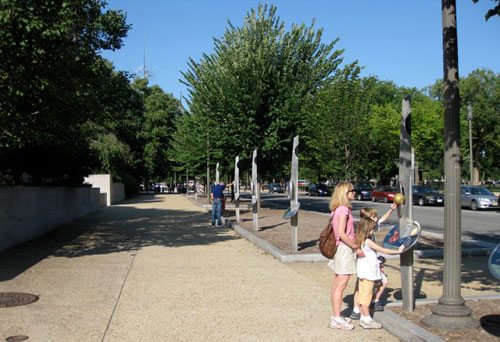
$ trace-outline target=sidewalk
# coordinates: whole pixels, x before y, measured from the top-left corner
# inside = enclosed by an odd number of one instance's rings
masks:
[[[22,292],[39,295],[40,299],[34,303],[22,306],[0,308],[0,341],[12,336],[27,335],[30,341],[244,341],[342,341],[346,339],[361,341],[400,341],[385,330],[365,330],[356,325],[355,331],[345,332],[327,328],[331,312],[329,291],[306,274],[316,269],[294,268],[280,262],[228,228],[218,229],[211,226],[206,212],[181,195],[149,195],[135,198],[122,204],[103,209],[34,241],[0,254],[0,292]],[[324,275],[327,270],[325,265],[319,272]]]

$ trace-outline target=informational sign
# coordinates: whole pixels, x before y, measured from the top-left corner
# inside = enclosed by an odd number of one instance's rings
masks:
[[[408,224],[402,229],[397,225],[388,232],[385,237],[383,243],[383,247],[389,249],[398,250],[400,246],[404,245],[405,249],[403,250],[406,251],[413,247],[418,241],[421,234],[421,229],[420,224],[416,221],[411,222],[413,223]]]
[[[499,244],[490,255],[488,263],[488,266],[491,273],[496,279],[500,280],[500,244]]]
[[[298,203],[294,206],[287,209],[283,216],[283,219],[287,220],[293,217],[299,210],[300,206],[300,202],[296,202]]]

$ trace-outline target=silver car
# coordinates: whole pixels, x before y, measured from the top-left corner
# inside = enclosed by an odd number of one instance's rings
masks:
[[[472,210],[492,208],[498,208],[498,198],[490,191],[484,187],[480,186],[461,186],[461,207],[468,207]]]

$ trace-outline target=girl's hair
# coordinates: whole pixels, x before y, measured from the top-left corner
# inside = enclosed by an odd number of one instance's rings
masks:
[[[333,211],[340,206],[345,206],[349,208],[352,208],[350,201],[347,196],[348,191],[355,189],[351,183],[338,183],[335,187],[333,194],[332,194],[329,207],[331,211]]]
[[[368,237],[369,239],[371,231],[374,229],[375,223],[369,217],[360,217],[359,224],[358,222],[355,243],[359,249]]]
[[[377,216],[377,211],[375,208],[363,207],[360,211],[360,217],[372,218]]]

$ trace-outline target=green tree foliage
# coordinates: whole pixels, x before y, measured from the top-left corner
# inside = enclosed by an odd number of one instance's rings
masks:
[[[487,69],[476,69],[468,75],[460,80],[461,114],[460,113],[461,139],[461,151],[464,162],[467,162],[470,154],[469,147],[469,124],[467,120],[468,108],[469,104],[472,108],[473,114],[472,128],[473,142],[473,151],[474,167],[479,169],[481,177],[496,179],[500,178],[500,169],[498,162],[500,155],[500,142],[498,138],[500,134],[500,126],[498,119],[500,116],[500,74],[496,74],[492,71]],[[430,98],[438,100],[442,104],[443,85],[440,79],[432,85],[426,88],[426,93]],[[470,176],[469,167],[462,167],[462,176],[467,180]]]
[[[206,161],[207,154],[213,156],[213,161],[219,161],[223,169],[231,167],[235,157],[238,153],[242,162],[242,168],[249,167],[251,154],[254,148],[259,150],[259,173],[263,176],[277,177],[284,173],[283,165],[289,163],[292,139],[298,132],[298,127],[303,124],[304,118],[302,111],[306,98],[318,90],[330,77],[341,61],[339,57],[342,51],[333,51],[336,40],[326,45],[321,43],[322,30],[314,30],[314,23],[309,27],[303,25],[292,25],[290,31],[285,31],[285,24],[276,15],[277,7],[260,4],[257,10],[252,9],[246,16],[242,28],[237,28],[230,23],[223,37],[214,40],[214,54],[204,56],[200,62],[190,61],[188,71],[182,75],[189,90],[191,115],[197,119],[193,124],[200,126],[192,132],[206,132],[205,136],[207,145],[203,145],[205,152],[200,158]],[[176,146],[186,146],[189,138],[183,134],[176,137],[187,141],[177,141]],[[201,165],[201,159],[195,163]]]
[[[46,1],[13,1],[0,1],[0,157],[2,161],[0,166],[3,182],[19,183],[23,172],[31,174],[34,182],[79,184],[92,163],[93,157],[89,145],[91,134],[89,123],[101,120],[106,105],[100,97],[110,70],[109,66],[99,54],[101,49],[116,49],[120,47],[129,27],[125,22],[125,16],[118,11],[103,11],[105,2],[100,0]]]
[[[444,149],[444,118],[443,113],[444,111],[443,104],[426,96],[418,94],[412,100],[412,146],[415,152],[415,159],[418,164],[420,169],[428,175],[429,181],[433,178],[444,174],[444,157],[443,153]]]
[[[144,123],[138,135],[139,139],[144,142],[144,147],[142,159],[145,169],[144,179],[165,179],[172,167],[168,157],[168,152],[170,148],[172,136],[175,130],[176,117],[181,114],[180,101],[169,94],[164,93],[162,89],[157,86],[153,86],[149,90],[144,102]]]
[[[493,7],[493,8],[488,10],[488,11],[485,15],[485,19],[486,21],[490,18],[496,15],[500,17],[500,3]],[[491,0],[494,2],[500,2],[500,0]],[[477,0],[473,0],[474,3],[476,3],[479,1]]]
[[[359,67],[352,65],[339,72],[331,83],[324,87],[310,100],[308,109],[309,115],[303,126],[302,136],[305,148],[304,153],[300,153],[309,170],[317,170],[313,178],[318,180],[331,179],[353,179],[363,162],[366,151],[366,140],[368,136],[368,126],[362,122],[367,118],[368,104],[364,100],[364,92],[361,81],[358,76],[360,71]]]
[[[461,147],[463,156],[469,156],[469,148],[468,137],[469,137],[467,117],[467,106],[471,105],[473,113],[472,127],[473,143],[473,159],[476,168],[479,168],[481,177],[484,180],[488,178],[496,179],[500,178],[500,166],[498,161],[500,160],[500,125],[499,121],[500,115],[500,74],[495,74],[493,71],[485,69],[476,69],[460,81],[461,111],[461,127],[463,128],[461,136]],[[464,173],[469,173],[468,168],[464,168]]]

